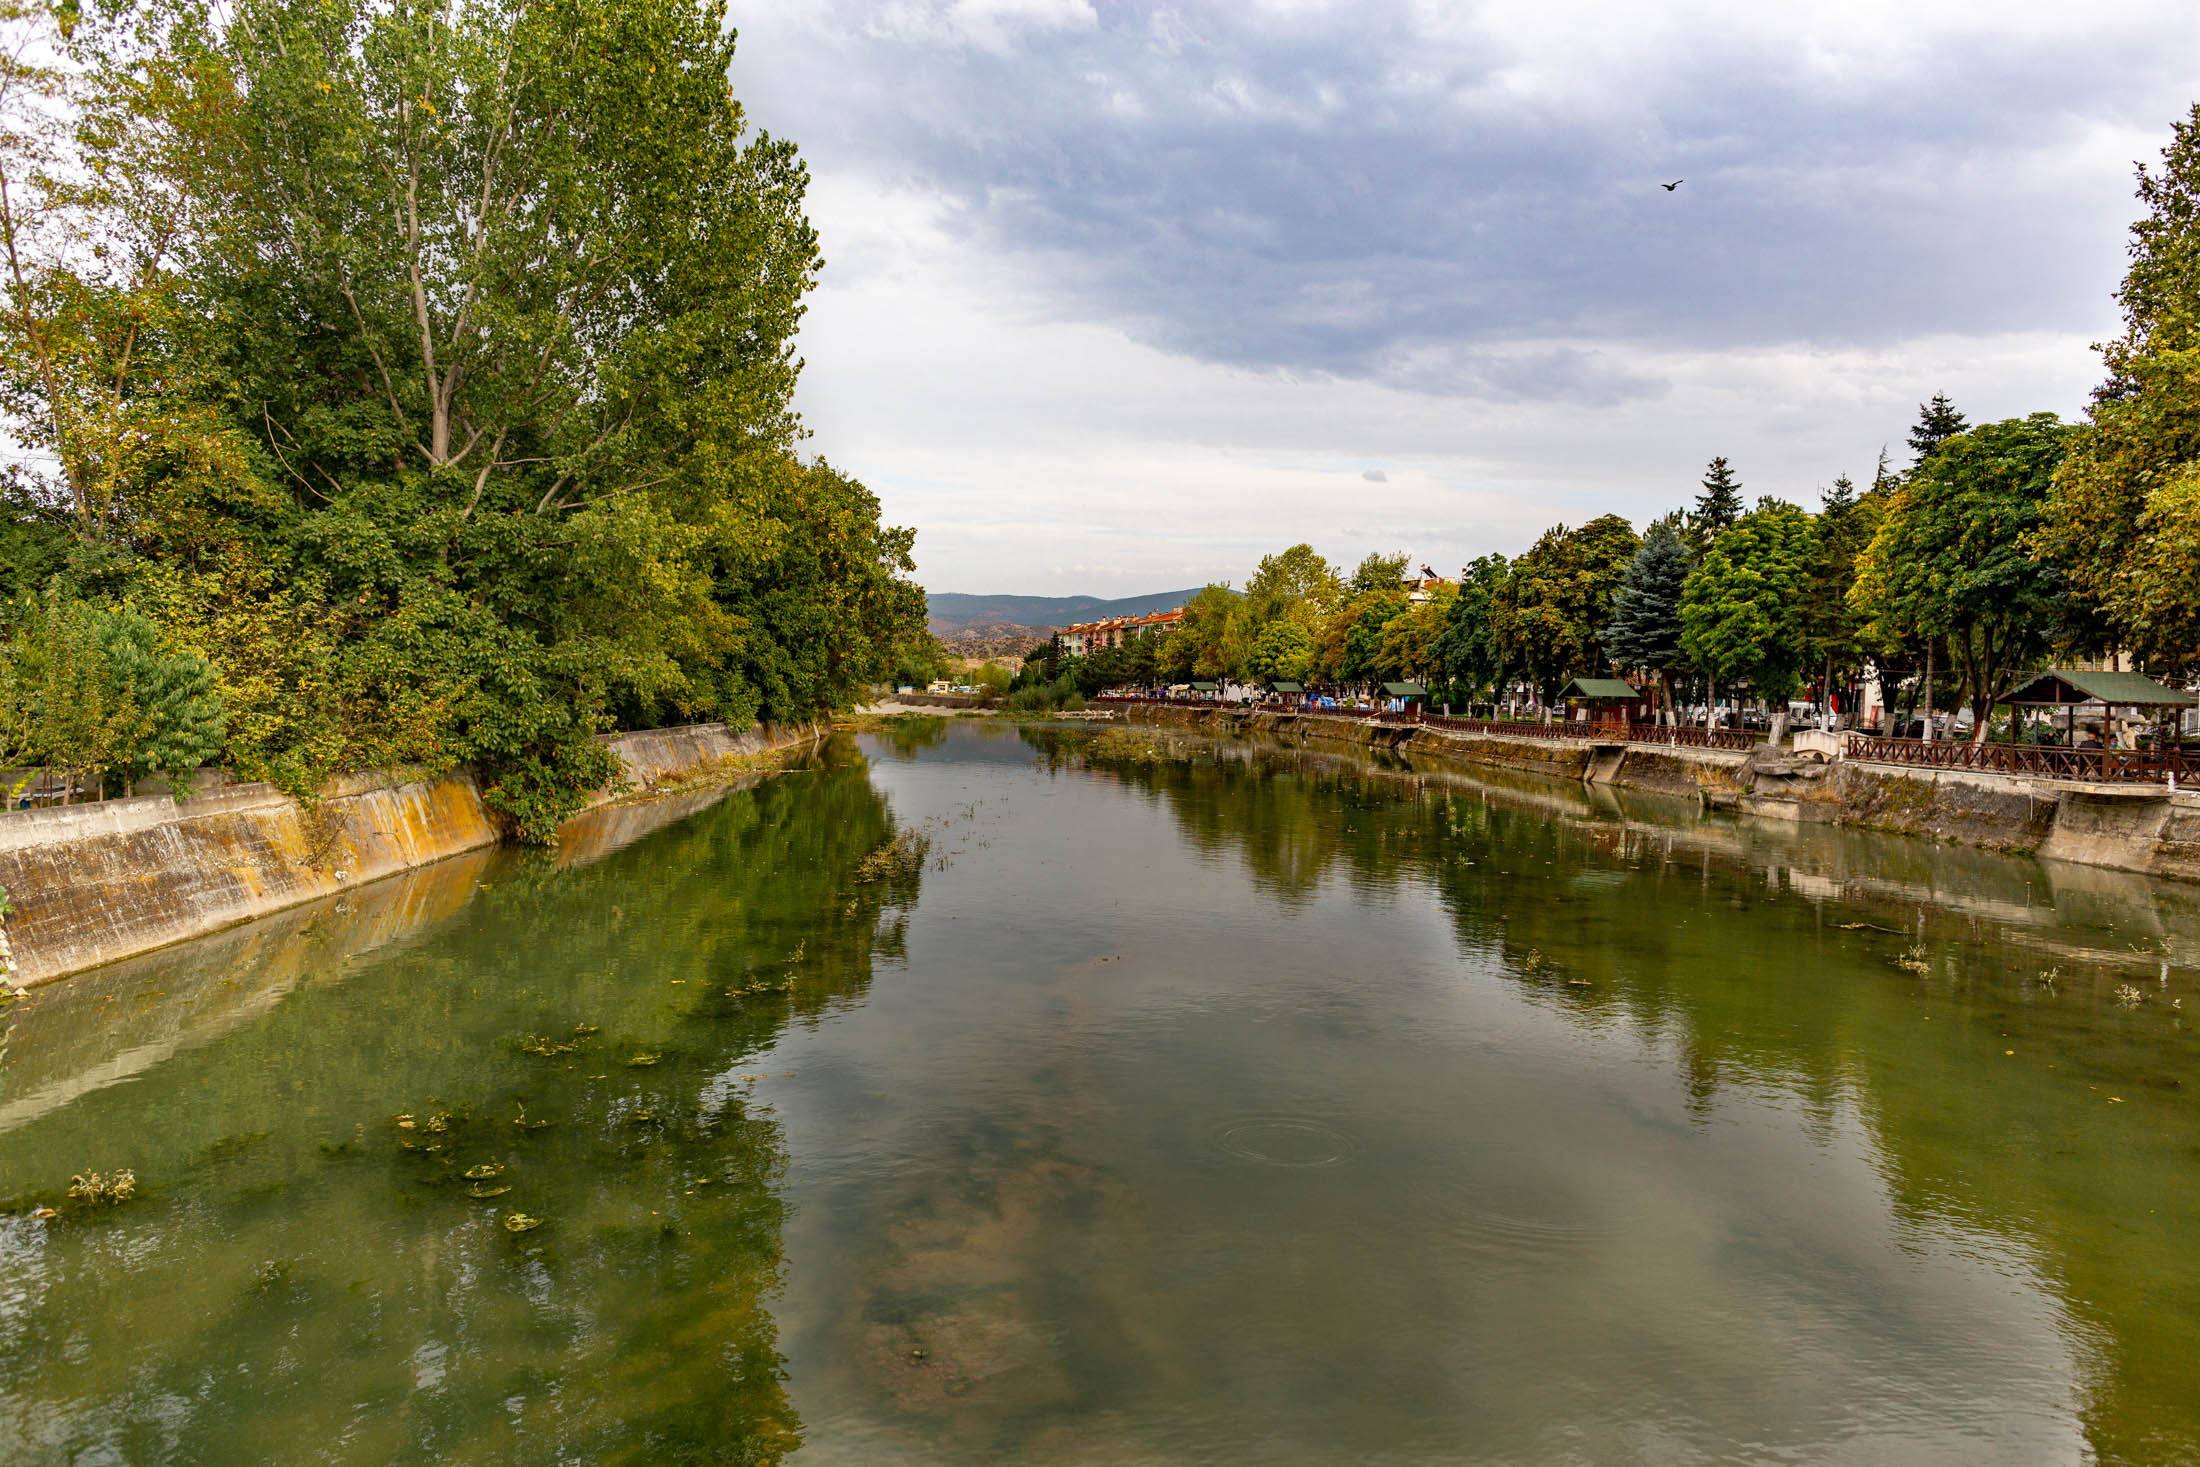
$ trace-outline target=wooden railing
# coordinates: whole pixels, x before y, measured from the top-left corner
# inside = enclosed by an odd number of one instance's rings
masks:
[[[1562,721],[1545,724],[1537,722],[1483,719],[1424,714],[1419,721],[1425,725],[1449,731],[1548,740],[1567,740],[1584,738],[1588,733],[1583,726]]]
[[[1848,758],[1919,768],[1973,770],[2104,783],[2153,784],[2200,782],[2200,755],[2178,751],[2148,753],[2111,749],[2082,749],[2048,745],[2002,744],[1973,744],[1966,740],[1925,740],[1850,734],[1847,749]]]
[[[1714,729],[1684,726],[1669,727],[1650,722],[1638,722],[1631,726],[1628,736],[1631,742],[1745,752],[1765,742],[1765,736],[1750,730]]]

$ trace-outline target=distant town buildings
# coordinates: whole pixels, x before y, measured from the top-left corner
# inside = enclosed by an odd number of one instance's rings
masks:
[[[1083,657],[1104,648],[1118,646],[1135,637],[1150,631],[1163,632],[1171,629],[1184,617],[1183,607],[1139,616],[1124,616],[1071,625],[1059,634],[1061,647],[1070,655]]]

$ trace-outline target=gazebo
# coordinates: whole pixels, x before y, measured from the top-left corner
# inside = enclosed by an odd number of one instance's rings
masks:
[[[1270,693],[1277,698],[1292,706],[1303,705],[1305,701],[1305,688],[1301,682],[1286,680],[1271,680],[1267,686]]]
[[[1649,718],[1650,705],[1644,693],[1624,680],[1616,678],[1575,677],[1560,694],[1561,701],[1570,707],[1577,701],[1589,704],[1592,733],[1626,737],[1632,721]]]
[[[1394,705],[1392,711],[1418,712],[1418,706],[1427,696],[1426,689],[1421,685],[1410,682],[1384,682],[1379,686],[1383,697]]]
[[[1194,680],[1187,685],[1192,696],[1211,700],[1219,695],[1219,687],[1216,682],[1205,680]]]
[[[2099,704],[2105,721],[2115,707],[2158,710],[2191,708],[2196,697],[2132,672],[2049,669],[1998,701],[2014,708],[2033,707],[2064,711],[2065,743],[2076,747],[2076,712],[2082,705]]]

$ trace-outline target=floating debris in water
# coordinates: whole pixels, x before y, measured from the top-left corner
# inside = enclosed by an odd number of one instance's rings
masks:
[[[1890,960],[1896,966],[1921,977],[1930,974],[1930,965],[1925,949],[1919,945],[1900,955],[1894,957]]]
[[[138,1185],[131,1169],[119,1169],[105,1176],[96,1172],[75,1175],[66,1195],[71,1198],[87,1201],[97,1205],[120,1205],[134,1195]]]
[[[503,1220],[503,1225],[506,1230],[513,1233],[519,1233],[533,1230],[541,1225],[542,1220],[518,1211],[513,1211],[506,1214]]]
[[[576,1024],[572,1031],[577,1036],[585,1037],[599,1031],[600,1026],[589,1024]]]
[[[59,1213],[55,1209],[48,1207],[39,1207],[32,1212],[31,1217],[35,1220],[43,1221],[58,1217]]]
[[[541,1036],[531,1034],[518,1046],[522,1052],[545,1057],[555,1056],[574,1052],[580,1047],[577,1041],[565,1042],[553,1041]]]
[[[514,1189],[509,1185],[494,1187],[483,1187],[477,1184],[469,1189],[469,1196],[478,1199],[489,1199],[507,1194]]]
[[[439,1112],[429,1117],[425,1124],[425,1129],[432,1133],[442,1133],[449,1130],[453,1117],[449,1112]]]
[[[643,1053],[632,1056],[625,1062],[631,1067],[647,1066],[656,1064],[661,1056],[655,1053]]]
[[[481,1163],[467,1169],[462,1175],[469,1180],[482,1180],[500,1175],[505,1169],[504,1165],[495,1163]]]

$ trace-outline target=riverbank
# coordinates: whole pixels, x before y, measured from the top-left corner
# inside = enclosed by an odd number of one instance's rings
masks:
[[[163,795],[15,813],[0,817],[0,882],[15,909],[6,921],[20,986],[29,987],[278,912],[501,842],[505,835],[470,772],[419,777],[397,771],[338,779],[308,808],[266,784],[221,785],[180,805]],[[824,736],[818,726],[761,726],[741,733],[713,724],[619,734],[605,740],[626,771],[625,779],[590,798],[591,809],[737,777]],[[572,834],[583,845],[601,838],[593,825]]]
[[[1387,750],[1415,758],[1552,775],[1617,788],[1691,796],[1713,806],[1771,819],[1856,827],[2189,881],[2200,881],[2200,792],[2148,787],[2108,787],[1974,771],[1917,770],[1762,749],[1748,752],[1458,732],[1430,727],[1302,715],[1286,710],[1133,705],[1121,709],[1127,721],[1304,742]]]

